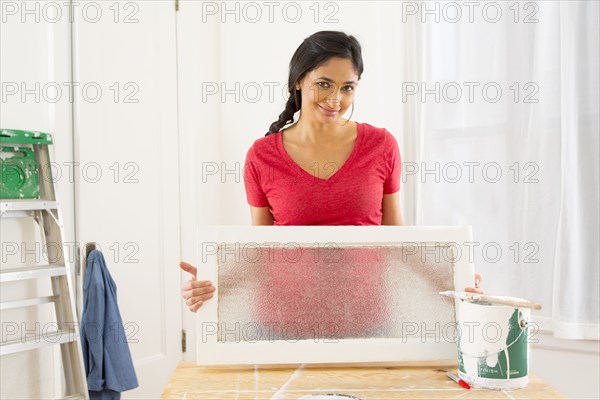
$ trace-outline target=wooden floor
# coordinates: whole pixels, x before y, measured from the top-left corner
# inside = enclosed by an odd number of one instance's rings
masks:
[[[257,368],[253,369],[212,369],[198,366],[191,362],[182,362],[173,374],[161,397],[167,399],[296,399],[313,394],[341,394],[354,396],[360,399],[534,399],[565,399],[561,394],[533,374],[529,375],[529,384],[527,388],[509,391],[473,389],[465,390],[452,381],[444,374],[431,367],[312,368],[278,369]]]

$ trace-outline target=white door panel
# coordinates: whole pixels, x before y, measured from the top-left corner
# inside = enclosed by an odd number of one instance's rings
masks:
[[[91,2],[85,13],[85,1],[74,14],[74,65],[76,90],[75,105],[75,134],[76,188],[77,232],[80,243],[95,242],[101,247],[117,288],[119,306],[140,386],[136,389],[122,393],[124,398],[158,398],[181,356],[180,338],[181,322],[178,261],[180,257],[179,230],[179,196],[175,9],[172,1],[143,1],[139,2]]]

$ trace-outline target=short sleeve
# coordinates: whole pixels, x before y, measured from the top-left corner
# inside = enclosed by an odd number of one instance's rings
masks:
[[[389,131],[385,130],[384,159],[387,177],[384,183],[384,194],[390,194],[398,192],[400,189],[401,165],[401,157],[399,147],[396,139]]]
[[[256,157],[254,145],[247,152],[244,168],[244,182],[248,204],[255,207],[267,207],[269,204],[265,193],[261,185],[261,166]]]

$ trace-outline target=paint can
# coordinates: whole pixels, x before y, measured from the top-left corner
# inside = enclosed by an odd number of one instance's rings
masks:
[[[530,323],[530,309],[495,304],[461,301],[459,305],[458,327],[459,359],[459,377],[469,383],[472,387],[479,388],[510,390],[527,387],[528,383],[529,352],[528,343],[528,327]]]

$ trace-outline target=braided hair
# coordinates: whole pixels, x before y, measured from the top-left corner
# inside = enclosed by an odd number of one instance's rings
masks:
[[[360,44],[354,36],[346,34],[340,31],[320,31],[304,39],[303,43],[298,47],[293,55],[289,65],[288,88],[289,96],[284,110],[279,116],[277,121],[273,122],[265,136],[278,132],[287,124],[294,121],[294,114],[301,109],[302,99],[301,91],[295,88],[296,83],[302,80],[307,73],[315,69],[333,57],[343,58],[352,60],[353,65],[356,70],[359,79],[363,72],[363,64]]]

